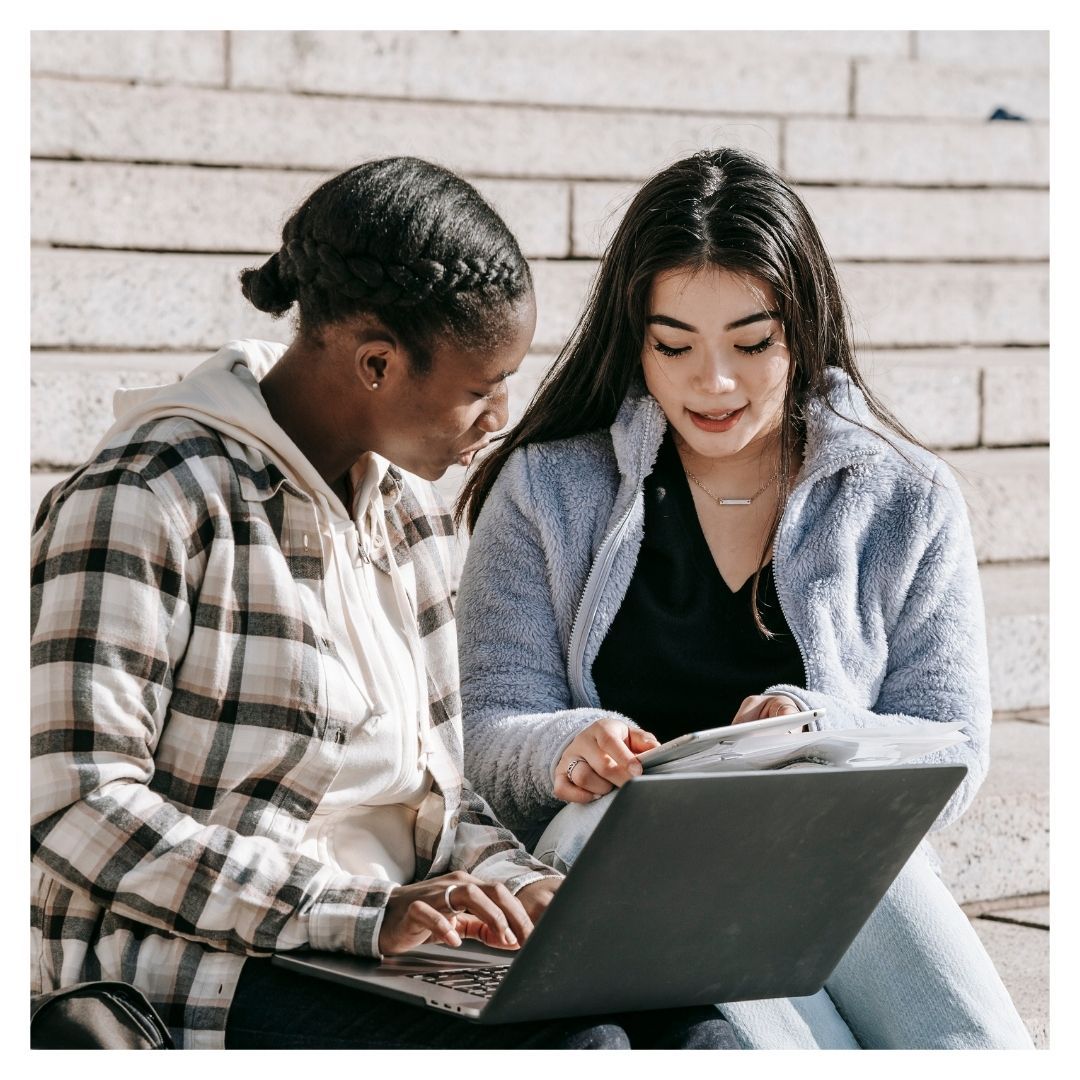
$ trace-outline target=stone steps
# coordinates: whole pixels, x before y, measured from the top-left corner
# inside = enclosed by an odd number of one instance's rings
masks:
[[[1049,1048],[1049,993],[1050,943],[1049,904],[1043,907],[1010,909],[996,912],[992,917],[976,917],[971,921],[995,965],[1032,1037],[1037,1049]]]
[[[63,75],[139,82],[281,90],[315,94],[433,98],[514,103],[525,101],[612,107],[643,104],[656,109],[732,107],[732,95],[743,95],[735,104],[770,111],[782,104],[788,112],[825,111],[847,116],[852,106],[849,89],[826,64],[844,71],[856,60],[856,113],[868,115],[984,118],[990,74],[994,91],[1006,85],[1012,103],[1031,118],[1046,117],[1047,34],[1040,31],[738,31],[679,33],[652,31],[609,34],[604,41],[604,64],[595,65],[595,39],[590,33],[533,31],[523,52],[518,34],[502,32],[451,31],[342,33],[322,31],[275,33],[240,31],[37,32],[31,35],[31,71],[36,76]],[[756,56],[799,57],[782,86],[756,77]],[[679,68],[679,78],[640,79],[644,55],[656,68]]]
[[[35,245],[170,252],[270,252],[278,247],[286,213],[333,173],[325,170],[221,167],[38,159],[31,163],[32,241]],[[1048,258],[1048,191],[1037,189],[971,189],[835,186],[804,185],[800,189],[832,258],[838,261],[1041,261]],[[471,180],[506,220],[528,259],[599,258],[640,182],[612,183],[600,180],[477,178]],[[71,214],[73,203],[81,207],[81,214]]]
[[[943,877],[958,901],[964,906],[1038,1048],[1049,1047],[1049,724],[1044,713],[996,715],[991,735],[991,766],[986,780],[968,812],[956,824],[934,835],[932,841],[942,863]]]
[[[991,765],[987,778],[968,812],[951,827],[933,835],[932,842],[941,859],[944,879],[961,904],[982,903],[1013,897],[1049,893],[1049,722],[1034,718],[1030,719],[996,716],[991,734]]]
[[[139,252],[34,247],[31,260],[32,282],[31,340],[35,348],[110,350],[214,350],[230,338],[291,336],[290,325],[253,310],[242,295],[236,278],[243,268],[260,263],[269,252],[219,254]],[[872,341],[877,348],[1000,347],[1045,347],[1048,341],[1048,273],[1044,262],[942,262],[925,264],[877,261],[837,263],[837,272],[849,301],[859,348]],[[539,311],[534,344],[538,351],[556,352],[567,339],[579,317],[598,265],[593,259],[533,259],[531,265]]]
[[[997,712],[1022,710],[1049,706],[1049,562],[1033,562],[982,566],[981,576],[986,608],[992,701]]]

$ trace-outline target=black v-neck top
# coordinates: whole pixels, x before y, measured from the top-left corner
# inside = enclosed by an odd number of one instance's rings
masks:
[[[664,437],[655,469],[644,484],[645,512],[643,545],[627,594],[599,650],[591,672],[603,707],[627,715],[663,742],[687,732],[729,724],[743,699],[779,682],[802,687],[805,677],[801,655],[780,608],[770,563],[762,570],[758,603],[765,625],[777,636],[765,639],[754,623],[751,605],[753,577],[733,593],[717,568],[700,525],[689,485],[670,434]]]

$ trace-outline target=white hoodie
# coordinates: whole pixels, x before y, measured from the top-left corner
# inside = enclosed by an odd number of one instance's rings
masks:
[[[115,435],[154,418],[188,416],[265,454],[288,478],[313,499],[325,574],[322,591],[343,665],[327,665],[327,696],[362,720],[355,729],[341,770],[309,823],[300,850],[347,873],[371,875],[403,883],[411,881],[415,872],[414,813],[432,783],[426,765],[430,732],[424,663],[416,620],[415,585],[409,564],[399,569],[389,549],[385,512],[397,499],[378,490],[390,463],[372,452],[363,455],[349,472],[354,497],[351,515],[329,485],[270,414],[257,384],[287,348],[271,341],[233,340],[178,382],[159,387],[121,389],[113,397],[117,421],[98,446],[99,450]],[[381,572],[371,559],[384,550],[391,573]]]

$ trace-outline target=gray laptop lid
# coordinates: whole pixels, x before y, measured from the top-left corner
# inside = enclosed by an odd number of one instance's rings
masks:
[[[644,776],[624,786],[578,858],[567,879],[481,1017],[481,1022],[498,1022],[815,993],[819,990],[964,776],[963,766],[920,765],[869,769],[809,769],[782,772]]]

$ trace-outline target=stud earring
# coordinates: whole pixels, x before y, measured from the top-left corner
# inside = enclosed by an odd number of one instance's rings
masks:
[[[373,381],[375,382],[372,382],[370,387],[373,391],[374,390],[378,389],[379,385],[378,381]]]

